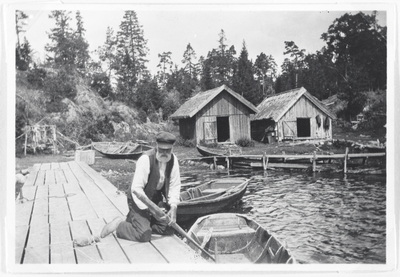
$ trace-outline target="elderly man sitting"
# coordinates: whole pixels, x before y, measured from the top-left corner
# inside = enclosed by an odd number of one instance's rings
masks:
[[[176,138],[173,134],[166,132],[161,132],[156,135],[157,148],[145,153],[138,159],[135,172],[132,183],[127,194],[127,200],[129,208],[129,212],[125,219],[118,217],[106,225],[103,229],[100,236],[104,237],[115,231],[118,238],[142,242],[146,242],[150,241],[152,232],[163,235],[172,235],[175,231],[170,225],[176,222],[176,214],[179,198],[181,186],[179,165],[177,157],[171,152]],[[146,197],[159,206],[163,203],[168,211],[169,223],[166,216],[160,217],[151,213],[147,207],[135,194]],[[163,197],[167,202],[163,202]]]

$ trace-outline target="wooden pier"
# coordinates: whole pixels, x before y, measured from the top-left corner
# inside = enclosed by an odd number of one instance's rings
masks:
[[[342,154],[318,154],[315,152],[311,154],[293,155],[295,154],[277,154],[247,155],[209,156],[208,157],[194,158],[189,160],[202,160],[206,161],[211,159],[214,164],[214,168],[216,168],[218,164],[225,164],[228,169],[237,167],[238,168],[261,168],[265,170],[269,168],[307,169],[311,169],[313,171],[318,171],[322,168],[337,168],[338,163],[334,164],[332,162],[334,161],[342,163],[343,167],[342,169],[344,173],[347,173],[348,167],[353,166],[348,163],[351,160],[359,160],[358,165],[366,165],[366,162],[371,159],[382,159],[386,158],[386,152],[378,153],[349,153],[346,147],[346,152]]]
[[[87,264],[130,263],[208,263],[186,244],[176,236],[166,236],[152,235],[151,241],[147,243],[142,243],[119,239],[113,234],[108,236],[93,244],[82,247],[74,245],[74,239],[85,238],[91,238],[99,235],[104,225],[117,216],[125,217],[128,211],[125,194],[121,193],[107,180],[85,163],[72,161],[67,163],[35,164],[32,169],[15,203],[16,207],[15,224],[15,264]]]

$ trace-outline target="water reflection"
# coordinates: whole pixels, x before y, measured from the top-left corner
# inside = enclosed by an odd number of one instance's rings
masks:
[[[239,204],[227,211],[246,214],[264,226],[289,248],[293,254],[300,263],[385,263],[386,255],[386,178],[382,176],[373,176],[351,175],[344,179],[343,174],[313,173],[295,173],[276,171],[231,171],[229,177],[235,176],[248,178],[253,177],[244,196]],[[226,172],[202,172],[182,173],[182,183],[191,186],[213,179],[227,176]]]

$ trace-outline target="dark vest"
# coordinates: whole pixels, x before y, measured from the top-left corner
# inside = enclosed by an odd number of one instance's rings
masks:
[[[153,149],[142,154],[149,156],[150,166],[150,170],[147,182],[145,186],[144,191],[147,197],[155,203],[158,204],[158,202],[162,201],[162,193],[168,202],[168,195],[169,191],[170,179],[171,174],[174,163],[174,156],[172,153],[171,158],[166,167],[164,183],[160,191],[157,191],[157,187],[159,180],[160,176],[159,167],[159,163],[156,157],[156,151]],[[127,193],[128,201],[133,201],[131,193],[131,184],[129,188],[129,193]]]

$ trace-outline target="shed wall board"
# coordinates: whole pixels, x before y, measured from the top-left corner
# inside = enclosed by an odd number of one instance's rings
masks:
[[[311,102],[303,96],[282,116],[278,123],[278,132],[279,140],[282,140],[284,137],[284,130],[283,130],[285,123],[283,122],[293,122],[297,120],[297,118],[310,118],[311,135],[310,139],[321,138],[332,138],[332,126],[330,117],[329,119],[329,129],[324,129],[324,121],[327,115],[319,109]],[[321,119],[321,123],[320,127],[318,127],[316,119],[316,115],[320,115]]]

